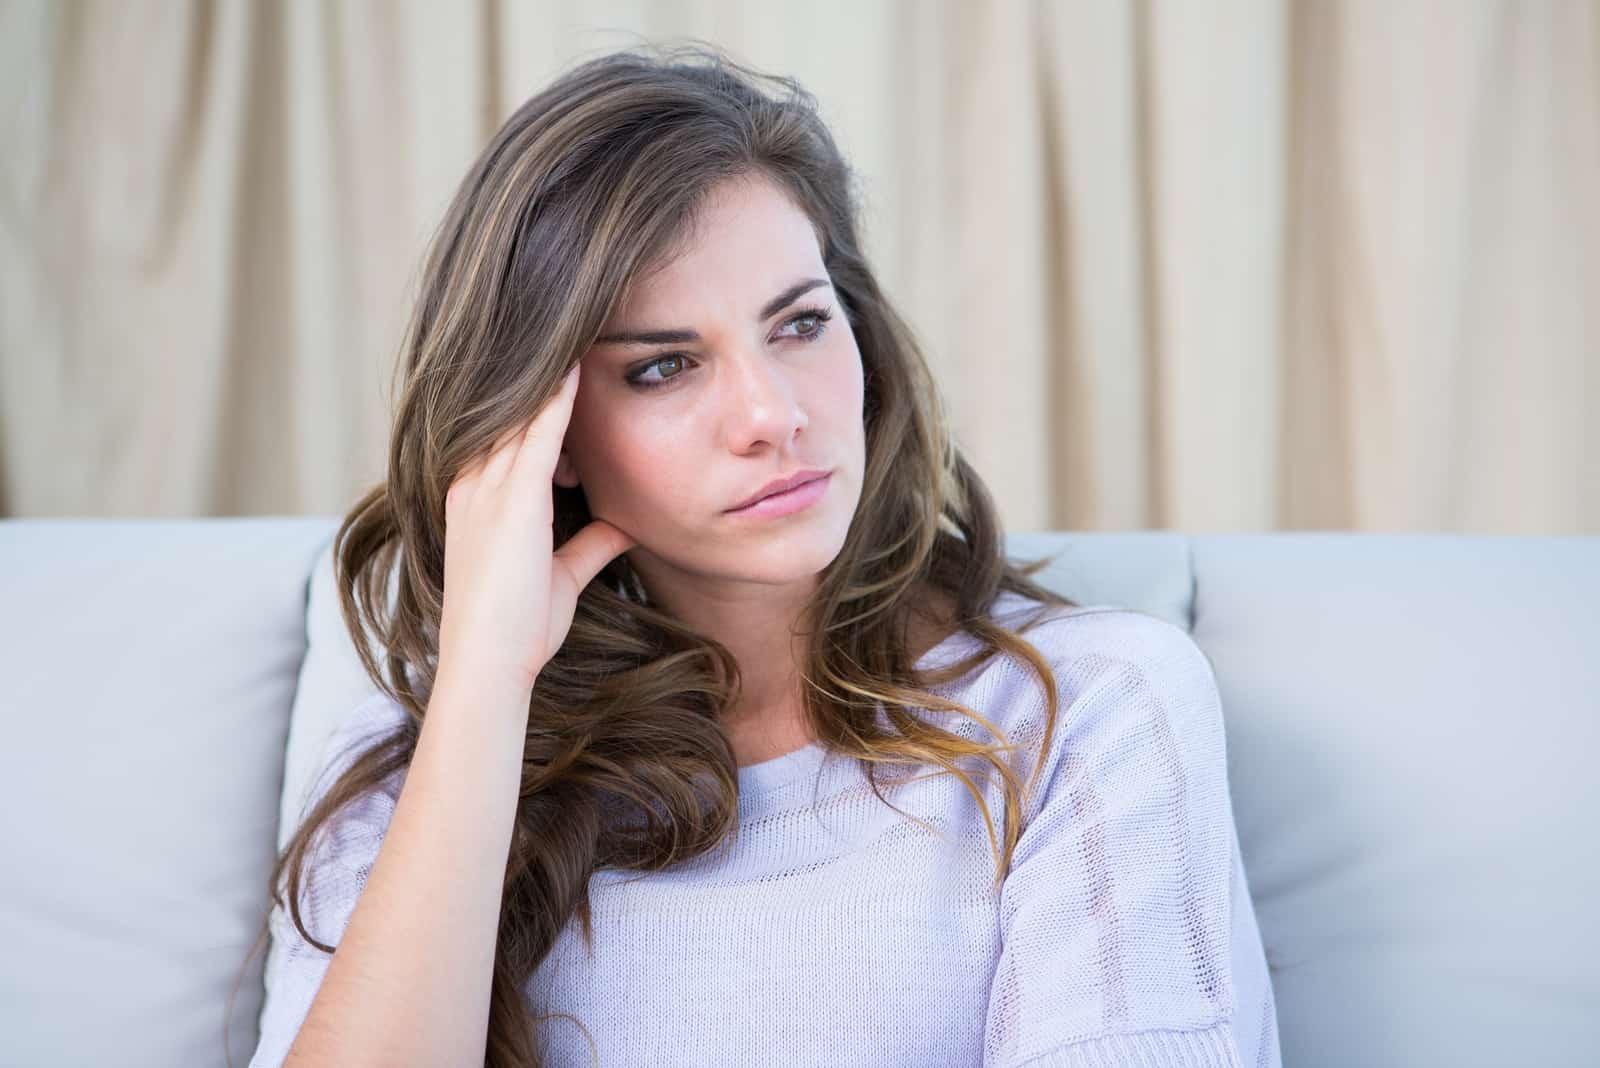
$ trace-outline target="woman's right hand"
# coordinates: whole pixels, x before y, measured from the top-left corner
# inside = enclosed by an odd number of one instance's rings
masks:
[[[439,656],[440,669],[499,678],[530,693],[539,673],[568,635],[580,591],[610,561],[637,542],[606,521],[594,520],[553,553],[553,476],[578,388],[581,365],[575,365],[558,392],[526,426],[515,430],[459,473],[447,492],[445,570]]]

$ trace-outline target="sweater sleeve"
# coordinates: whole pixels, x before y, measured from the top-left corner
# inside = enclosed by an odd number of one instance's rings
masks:
[[[1049,635],[1037,640],[1056,673],[1060,698],[1056,731],[1000,896],[1002,950],[992,981],[985,1025],[985,1068],[1096,1068],[1115,1065],[1237,1067],[1241,1064],[1231,1024],[1236,999],[1230,969],[1232,823],[1219,692],[1209,662],[1185,630],[1155,617],[1122,610],[1109,626],[1079,626],[1070,618],[1041,626]],[[1043,697],[1034,689],[1042,732]]]
[[[399,795],[391,782],[354,800],[335,815],[316,835],[298,897],[301,917],[308,931],[319,941],[336,948],[374,863]],[[261,1015],[259,1039],[248,1068],[277,1068],[283,1063],[333,958],[306,940],[283,908],[273,908],[269,918],[270,947],[265,969],[266,998]],[[380,693],[362,704],[334,731],[324,746],[317,776],[302,810],[302,818],[355,758],[404,717],[404,710]]]

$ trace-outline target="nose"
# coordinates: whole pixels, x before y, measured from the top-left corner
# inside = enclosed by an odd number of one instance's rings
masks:
[[[781,448],[808,425],[809,419],[799,401],[790,375],[781,361],[759,351],[753,358],[729,360],[730,372],[725,400],[727,445],[736,455],[749,452],[764,443]]]

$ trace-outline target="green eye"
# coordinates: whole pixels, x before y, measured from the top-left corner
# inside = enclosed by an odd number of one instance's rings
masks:
[[[664,387],[670,379],[680,376],[692,363],[686,353],[669,353],[655,358],[627,375],[625,380],[631,385],[643,391]],[[806,344],[813,343],[825,333],[833,313],[824,307],[814,306],[801,309],[783,324],[789,326],[808,321],[812,324],[809,330],[781,336]],[[653,367],[659,370],[653,378],[644,377]]]
[[[655,388],[665,381],[682,373],[685,357],[680,354],[671,354],[655,358],[627,378],[629,382],[642,388]],[[659,368],[662,372],[653,380],[643,376],[653,368]],[[666,370],[671,367],[670,374]]]

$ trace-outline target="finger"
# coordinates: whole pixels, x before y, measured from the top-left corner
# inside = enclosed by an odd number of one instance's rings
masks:
[[[484,453],[472,458],[457,471],[447,489],[445,501],[447,505],[454,499],[458,499],[468,492],[490,458],[491,453]]]
[[[636,545],[637,541],[618,528],[602,520],[595,520],[588,524],[569,539],[554,553],[554,558],[565,564],[574,581],[576,589],[581,590],[614,558]]]
[[[525,425],[519,425],[501,436],[482,459],[484,465],[482,477],[491,483],[497,483],[512,466],[527,428]]]
[[[519,457],[531,454],[534,458],[536,467],[546,478],[553,471],[570,419],[581,375],[581,364],[575,364],[559,388],[528,426],[518,451]]]

